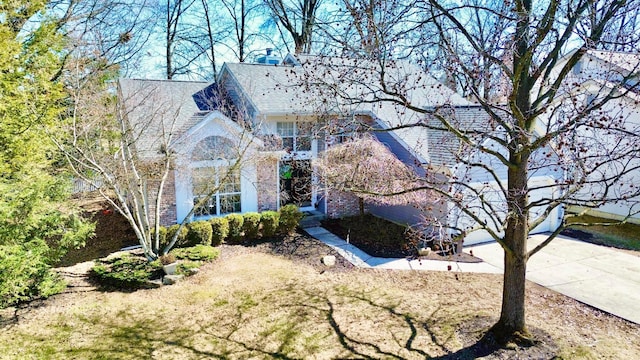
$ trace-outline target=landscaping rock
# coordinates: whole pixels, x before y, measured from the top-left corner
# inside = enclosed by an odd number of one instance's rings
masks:
[[[190,268],[185,271],[187,275],[187,276],[191,276],[196,274],[201,270],[198,268]]]
[[[163,285],[172,285],[180,281],[184,278],[184,275],[165,275],[162,280]]]
[[[332,267],[335,266],[336,262],[336,257],[332,255],[325,255],[327,256],[323,256],[321,261],[324,265],[328,267]]]
[[[155,279],[153,280],[149,280],[146,285],[145,288],[151,289],[156,288],[161,288],[159,287],[163,286],[163,281],[160,279]]]

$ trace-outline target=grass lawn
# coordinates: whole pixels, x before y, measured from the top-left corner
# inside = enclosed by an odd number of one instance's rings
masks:
[[[472,358],[469,351],[483,331],[495,321],[500,309],[501,275],[371,270],[321,271],[311,265],[247,249],[204,266],[201,272],[176,285],[130,293],[104,292],[69,293],[56,296],[37,305],[0,312],[0,359],[222,359],[302,358],[306,359],[369,358],[421,359],[432,357],[447,359]],[[527,299],[528,325],[544,342],[544,354],[550,351],[565,359],[632,359],[640,353],[640,327],[600,312],[556,293],[529,283]],[[521,353],[508,352],[490,359],[511,358]],[[541,358],[534,353],[526,358]]]
[[[592,243],[614,247],[616,248],[640,251],[640,225],[627,223],[619,225],[603,225],[581,226],[574,226],[569,229],[569,235],[572,229],[586,233],[586,236],[574,235],[580,239]],[[568,223],[611,223],[615,221],[586,215],[569,219]]]

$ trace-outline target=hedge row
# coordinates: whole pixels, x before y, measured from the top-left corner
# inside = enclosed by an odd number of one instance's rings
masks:
[[[230,214],[224,217],[219,217],[204,221],[194,221],[182,227],[175,243],[175,247],[181,248],[199,245],[208,245],[217,246],[223,243],[238,244],[264,238],[272,238],[279,235],[284,235],[293,232],[304,215],[296,206],[291,204],[283,206],[279,211],[265,211],[261,213],[251,212],[243,214]],[[173,237],[181,226],[177,224],[167,228],[161,227],[159,233],[160,243],[166,245]]]

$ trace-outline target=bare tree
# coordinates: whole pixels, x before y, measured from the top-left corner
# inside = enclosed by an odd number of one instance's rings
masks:
[[[58,26],[69,41],[67,45],[69,52],[67,58],[80,57],[102,61],[103,67],[117,67],[122,75],[127,75],[140,71],[153,31],[154,24],[153,17],[153,8],[148,0],[140,0],[123,2],[115,0],[111,1],[85,0],[73,0],[66,2],[51,2],[50,6],[54,14],[58,15]]]
[[[148,258],[153,259],[168,252],[176,241],[178,233],[166,244],[161,244],[158,236],[162,214],[165,209],[167,180],[174,176],[175,169],[191,159],[191,153],[183,149],[195,146],[194,141],[186,132],[185,124],[195,125],[192,121],[205,118],[211,112],[199,112],[191,102],[193,93],[203,87],[205,83],[195,83],[191,86],[175,82],[122,80],[116,89],[105,74],[96,74],[88,81],[83,59],[69,63],[68,89],[71,97],[66,132],[67,137],[53,137],[78,177],[93,185],[110,205],[128,220]],[[180,221],[182,227],[218,192],[237,177],[241,168],[247,161],[246,153],[256,145],[245,127],[228,121],[221,132],[231,134],[225,143],[216,142],[196,149],[199,159],[214,158],[224,162],[224,166],[204,168],[209,172],[205,179],[215,179],[214,183],[205,183],[191,209]]]
[[[165,34],[165,63],[166,67],[165,74],[167,79],[171,79],[175,76],[184,73],[189,67],[196,57],[189,51],[180,48],[188,45],[187,39],[190,35],[190,28],[187,24],[189,11],[195,3],[195,0],[167,0],[162,9],[165,20],[164,28]],[[179,58],[184,61],[178,61]]]
[[[245,62],[248,58],[254,49],[251,48],[257,38],[262,38],[265,34],[260,34],[258,29],[254,28],[258,21],[262,4],[257,0],[242,0],[238,1],[230,0],[220,0],[229,18],[229,25],[233,40],[231,43],[223,43],[234,55],[239,62]],[[268,39],[265,35],[264,40]]]
[[[629,4],[623,13],[613,19],[608,31],[603,34],[602,41],[596,45],[599,49],[615,51],[632,52],[638,52],[638,41],[630,41],[630,39],[637,39],[640,32],[640,5],[636,4]],[[590,12],[590,18],[587,27],[592,28],[596,26],[599,21],[601,21],[601,17],[606,15],[606,8],[600,7],[597,3],[593,3]]]
[[[204,24],[206,44],[209,50],[204,52],[207,54],[208,62],[211,67],[214,83],[216,79],[218,73],[216,50],[216,46],[219,42],[221,37],[225,35],[226,31],[223,29],[218,29],[216,25],[216,19],[214,15],[215,10],[211,8],[207,0],[202,0],[201,2],[205,24]]]
[[[313,41],[313,36],[316,24],[317,14],[318,9],[321,5],[321,0],[304,0],[296,2],[285,0],[265,0],[265,3],[268,7],[280,26],[282,26],[291,37],[294,43],[295,54],[299,54],[303,53],[307,54],[311,52]]]
[[[324,54],[331,54],[343,56],[362,56],[373,58],[385,59],[389,57],[399,58],[413,55],[414,47],[406,47],[407,43],[393,41],[400,36],[421,33],[426,23],[413,21],[417,8],[414,1],[396,0],[391,1],[381,0],[343,0],[337,4],[337,9],[327,10],[323,20],[318,29],[324,42]]]
[[[301,85],[324,100],[322,108],[334,111],[371,111],[379,114],[388,131],[403,132],[410,139],[426,129],[428,134],[447,141],[429,142],[430,161],[422,166],[427,172],[448,175],[445,184],[425,177],[423,185],[381,195],[391,196],[410,191],[429,189],[446,198],[462,215],[455,225],[462,232],[482,229],[501,245],[506,256],[501,317],[491,330],[501,341],[529,342],[530,336],[525,325],[525,277],[527,261],[557,236],[567,225],[567,213],[556,229],[542,243],[529,247],[527,243],[529,232],[563,207],[579,205],[587,209],[624,201],[628,207],[627,218],[638,213],[638,189],[635,185],[640,167],[637,156],[640,128],[636,106],[638,61],[612,59],[596,69],[581,68],[581,61],[596,55],[593,50],[623,19],[627,10],[636,8],[638,1],[547,1],[539,3],[518,0],[494,8],[475,1],[411,1],[411,7],[415,9],[406,31],[397,32],[378,44],[382,50],[358,49],[371,46],[370,42],[350,43],[354,54],[366,55],[367,59],[342,59],[320,58],[305,65]],[[445,91],[403,62],[389,49],[394,44],[421,46],[411,29],[425,29],[434,26],[442,39],[456,38],[456,46],[445,46],[447,59],[452,63],[451,69],[472,84],[481,68],[505,79],[506,100],[502,104],[476,86],[471,93],[476,105],[466,103]],[[488,18],[500,20],[490,44],[486,43],[471,20]],[[634,33],[616,40],[632,47],[638,35]],[[437,163],[438,153],[444,153],[451,163]],[[345,28],[357,27],[361,17],[355,16]],[[424,97],[441,98],[430,106],[425,106]],[[467,59],[478,59],[477,66],[468,66]],[[371,29],[376,29],[376,18],[371,16]],[[418,27],[418,15],[423,23]]]

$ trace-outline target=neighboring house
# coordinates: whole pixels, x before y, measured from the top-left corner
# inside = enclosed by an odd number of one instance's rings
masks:
[[[334,217],[358,214],[359,200],[352,194],[321,188],[311,163],[323,150],[350,137],[349,126],[336,128],[323,126],[328,117],[346,124],[360,123],[375,129],[395,128],[427,121],[424,115],[407,109],[400,103],[359,100],[378,99],[379,91],[367,83],[366,64],[349,59],[316,59],[306,56],[295,58],[289,54],[283,61],[268,55],[260,63],[223,64],[216,84],[174,81],[120,80],[120,94],[122,98],[153,99],[128,113],[128,120],[140,135],[138,152],[151,161],[166,143],[175,154],[175,169],[167,183],[166,200],[161,221],[164,225],[229,214],[277,209],[283,204],[294,203],[304,211]],[[497,187],[483,173],[468,173],[455,160],[460,156],[479,156],[474,154],[462,154],[460,144],[443,133],[430,131],[423,127],[408,127],[387,131],[374,131],[373,135],[401,161],[421,175],[431,170],[443,176],[464,176],[467,181],[480,187]],[[453,121],[463,126],[485,126],[489,123],[487,113],[416,68],[404,63],[398,63],[387,69],[387,75],[411,85],[411,102],[427,108],[448,108]],[[419,225],[426,216],[464,227],[470,224],[469,219],[452,211],[445,202],[428,214],[414,206],[382,206],[368,205],[368,210],[377,215],[411,225]],[[335,104],[330,94],[322,94],[305,87],[305,81],[313,81],[328,76],[344,76],[343,98],[353,97],[354,102]],[[216,188],[211,199],[190,218],[185,218],[197,202],[211,191],[212,184]],[[536,228],[536,232],[553,230],[558,226],[559,209],[549,220]],[[466,244],[492,240],[486,233],[474,232],[467,235]],[[554,181],[555,173],[541,173],[531,180],[535,183]],[[339,67],[354,69],[340,74],[336,72],[335,61]],[[161,106],[163,117],[153,118]],[[506,171],[499,176],[506,182]]]
[[[565,113],[575,114],[580,109],[597,103],[607,96],[612,97],[602,108],[592,112],[591,116],[595,123],[603,121],[612,122],[614,127],[625,126],[630,133],[639,134],[640,127],[640,54],[608,51],[588,50],[574,67],[566,87],[561,89],[565,94],[560,96],[550,121],[561,121]],[[633,196],[628,200],[617,201],[625,196],[637,194],[640,181],[640,148],[630,149],[635,152],[638,161],[624,164],[613,159],[597,173],[602,178],[617,176],[623,168],[635,168],[611,187],[601,183],[590,186],[578,196],[583,200],[567,208],[568,211],[577,212],[587,211],[590,215],[619,220],[626,219],[631,222],[640,223],[640,208],[637,196]],[[615,150],[617,140],[609,140],[607,146]],[[563,66],[572,53],[570,53],[558,64],[557,68]],[[600,198],[607,200],[604,204],[589,200]],[[604,122],[602,126],[606,129],[608,125]],[[592,146],[599,146],[596,142]]]
[[[475,220],[470,215],[451,205],[447,210],[447,226],[455,230],[454,233],[464,232],[464,246],[494,241],[490,233],[478,226],[479,221],[500,236],[504,234],[500,227],[505,223],[508,215],[503,191],[507,186],[507,167],[495,157],[463,144],[457,136],[449,132],[441,131],[430,131],[429,136],[430,148],[439,150],[431,153],[429,168],[447,175],[453,196],[464,198],[462,202],[467,210],[475,215]],[[504,148],[492,142],[491,137],[501,138],[500,131],[482,107],[470,105],[451,109],[453,114],[450,120],[451,125],[471,138],[472,141],[489,150],[506,156]],[[542,166],[529,174],[528,185],[531,190],[530,198],[533,202],[541,198],[556,199],[560,195],[554,185],[558,179],[562,179],[563,173],[551,167]],[[554,231],[561,223],[564,209],[560,206],[549,213],[545,220],[530,231],[531,234]],[[539,206],[532,209],[530,219],[531,223],[542,215],[545,207]],[[429,119],[429,124],[433,127],[438,127],[439,119]],[[533,158],[532,162],[542,164],[546,159]],[[546,153],[552,153],[551,149],[547,148]],[[499,112],[497,107],[492,111]]]

